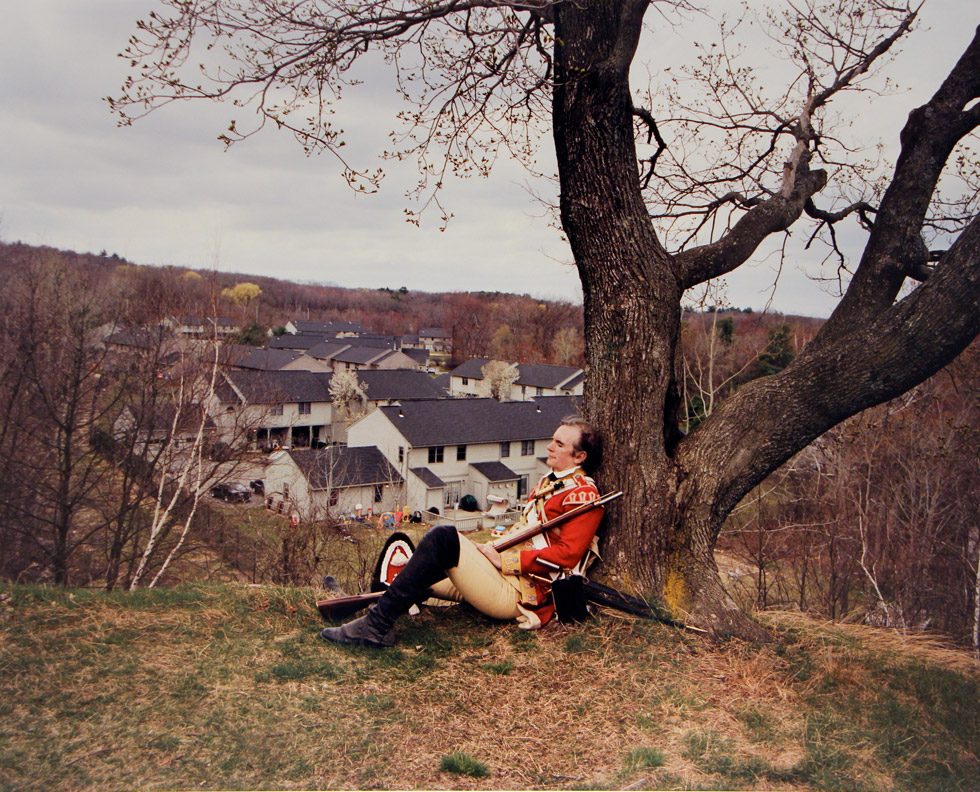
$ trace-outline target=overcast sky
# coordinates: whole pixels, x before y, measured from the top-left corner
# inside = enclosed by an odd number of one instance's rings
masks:
[[[380,195],[355,195],[345,184],[329,155],[307,159],[293,139],[270,130],[227,151],[215,140],[230,116],[229,109],[198,104],[167,107],[130,128],[118,128],[101,97],[116,93],[125,75],[125,63],[116,56],[135,29],[135,21],[155,6],[151,0],[28,0],[6,3],[0,43],[0,238],[85,252],[114,252],[136,263],[210,268],[346,286],[387,287],[429,291],[500,290],[579,302],[582,296],[568,250],[529,191],[526,174],[516,166],[505,162],[490,179],[453,182],[445,197],[456,218],[441,232],[437,215],[425,216],[421,230],[403,221],[404,191],[413,174],[391,170]],[[893,68],[909,92],[879,101],[857,121],[868,126],[868,140],[880,134],[894,147],[901,121],[910,108],[926,99],[968,43],[980,16],[975,0],[928,0],[921,30],[908,40]],[[833,299],[805,277],[805,267],[784,271],[770,307],[781,312],[823,316],[832,309]],[[354,101],[341,124],[363,147],[383,146],[387,120],[374,117],[385,106],[386,85]],[[770,298],[774,262],[764,259],[726,282],[730,304],[762,309]],[[658,42],[660,57],[671,58],[690,49],[685,40],[667,33]],[[542,147],[542,169],[551,171],[550,139]],[[711,2],[711,8],[738,7],[734,2]]]

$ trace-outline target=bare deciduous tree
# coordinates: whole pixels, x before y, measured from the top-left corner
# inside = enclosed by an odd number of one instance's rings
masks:
[[[761,85],[737,58],[726,28],[691,74],[694,93],[665,95],[668,106],[638,106],[629,81],[642,33],[656,34],[663,14],[686,3],[643,0],[375,2],[214,0],[206,3],[171,0],[142,23],[126,51],[134,73],[112,105],[124,122],[177,99],[231,99],[254,110],[258,128],[268,121],[293,133],[306,148],[341,154],[342,136],[330,117],[364,52],[380,51],[397,75],[399,90],[409,103],[392,155],[417,159],[423,205],[435,200],[447,173],[486,173],[503,150],[529,163],[542,120],[551,124],[558,166],[561,221],[581,279],[584,298],[587,412],[609,435],[603,482],[626,492],[608,524],[604,574],[660,594],[673,613],[718,633],[760,634],[722,588],[712,554],[724,517],[769,473],[841,420],[912,388],[951,360],[977,336],[980,238],[974,173],[958,154],[980,120],[980,36],[976,36],[925,105],[912,109],[900,136],[901,150],[880,190],[830,126],[828,107],[840,94],[865,87],[896,42],[909,33],[916,16],[914,7],[862,0],[824,6],[814,0],[787,6],[786,16],[766,23],[794,67],[780,85]],[[834,243],[837,226],[856,218],[867,232],[864,251],[842,271],[843,297],[827,324],[784,370],[742,386],[687,437],[680,432],[679,343],[684,291],[743,266],[761,245],[795,228]],[[951,170],[964,179],[966,198],[955,202],[939,192],[941,176]],[[922,239],[926,228],[942,227],[951,244],[932,254]],[[378,173],[359,172],[344,162],[345,175],[362,189],[373,189]],[[228,143],[252,134],[236,119],[223,136]],[[902,289],[915,279],[926,279],[907,294]],[[657,151],[639,154],[637,140]]]

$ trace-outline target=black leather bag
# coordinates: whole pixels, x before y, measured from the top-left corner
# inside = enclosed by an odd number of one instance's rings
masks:
[[[569,574],[555,580],[552,584],[552,593],[557,619],[563,623],[571,623],[584,621],[589,615],[585,590],[584,586],[585,580],[584,576],[576,574]]]

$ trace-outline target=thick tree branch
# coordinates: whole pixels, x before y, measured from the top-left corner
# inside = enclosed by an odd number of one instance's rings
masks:
[[[823,346],[808,345],[785,371],[751,382],[718,407],[706,422],[680,444],[677,457],[681,470],[698,471],[682,488],[681,499],[712,491],[711,504],[717,515],[725,515],[755,484],[825,431],[854,414],[899,395],[938,371],[974,340],[980,330],[980,218],[975,218],[946,254],[926,283],[872,321],[853,327],[851,333]]]
[[[764,240],[774,233],[785,230],[800,217],[806,204],[826,183],[826,173],[820,169],[803,175],[797,174],[796,190],[789,196],[774,195],[751,208],[738,221],[728,233],[718,241],[676,254],[676,261],[682,284],[685,289],[732,271],[744,263]]]

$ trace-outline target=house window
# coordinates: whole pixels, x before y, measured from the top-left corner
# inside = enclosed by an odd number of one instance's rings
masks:
[[[534,454],[534,440],[521,440],[521,456],[530,456]]]
[[[537,387],[536,390],[536,396],[542,396],[544,393],[544,389],[541,387]]]
[[[457,461],[465,461],[466,459],[467,447],[464,445],[457,446],[456,457]]]
[[[398,446],[398,463],[400,464],[404,462],[405,450],[403,446]]]
[[[466,387],[469,383],[469,378],[467,377],[462,377],[461,379],[462,381],[462,385]]]
[[[335,489],[331,489],[329,497],[329,506],[333,507],[338,504],[339,496],[339,490]]]
[[[428,464],[436,463],[440,463],[444,461],[444,446],[434,446],[428,448]]]
[[[276,404],[271,406],[271,415],[279,416],[283,415],[283,404]]]
[[[500,458],[506,458],[510,456],[510,447],[511,445],[509,441],[505,441],[500,443]]]
[[[298,402],[299,410],[299,415],[311,415],[311,402]]]
[[[377,483],[374,487],[374,502],[379,504],[382,500],[383,494],[383,485]]]

